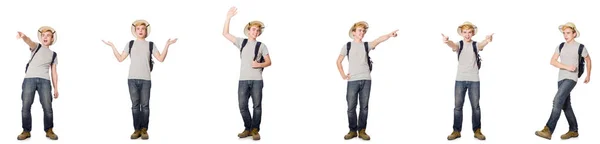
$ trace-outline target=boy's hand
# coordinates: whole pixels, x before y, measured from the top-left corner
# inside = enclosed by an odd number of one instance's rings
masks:
[[[168,46],[169,45],[176,43],[178,39],[176,38],[174,39],[169,39],[167,42]]]
[[[109,46],[114,47],[114,44],[112,42],[108,41],[101,40],[104,41],[102,42]]]
[[[21,38],[25,37],[25,34],[21,33],[23,32],[18,32],[17,36],[16,37],[17,39],[21,39]]]
[[[345,80],[349,80],[350,78],[350,74],[348,73],[347,75],[343,75],[342,78]]]
[[[260,63],[259,63],[256,61],[252,61],[252,67],[255,68],[259,68],[261,66]]]
[[[228,12],[227,14],[227,18],[231,18],[237,14],[237,8],[235,7],[231,7]]]
[[[449,41],[449,37],[444,35],[445,34],[441,34],[443,38],[443,42],[446,43]]]
[[[494,33],[493,33],[490,35],[486,36],[486,41],[488,42],[492,42],[493,37]]]
[[[587,83],[585,84],[589,83],[590,79],[589,75],[588,77],[587,75],[584,81],[584,83]]]
[[[577,69],[576,68],[575,66],[568,66],[566,70],[573,72]]]
[[[395,30],[387,35],[390,37],[396,37],[397,35],[397,31],[399,30]]]
[[[59,96],[59,94],[57,90],[55,90],[54,93],[54,97],[56,100]]]

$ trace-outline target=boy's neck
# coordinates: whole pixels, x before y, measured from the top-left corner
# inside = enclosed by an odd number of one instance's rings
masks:
[[[256,41],[256,38],[254,38],[248,37],[248,40],[251,41]]]
[[[356,37],[353,41],[357,43],[362,43],[362,39],[357,39]]]
[[[468,39],[463,39],[464,42],[471,42],[472,40],[473,39],[469,39],[467,40]]]
[[[575,41],[576,40],[572,39],[568,41],[566,41],[567,44],[571,44],[575,42]]]
[[[137,38],[137,40],[145,41],[145,38]]]

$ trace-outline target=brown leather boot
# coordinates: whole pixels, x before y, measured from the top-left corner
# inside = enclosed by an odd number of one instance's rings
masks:
[[[546,126],[542,129],[544,130],[538,131],[536,131],[535,134],[540,137],[545,138],[549,140],[551,139],[551,137],[552,133],[550,132],[548,127]]]
[[[480,140],[484,140],[487,138],[481,133],[481,129],[477,129],[474,133],[474,137]]]
[[[258,129],[257,128],[253,128],[251,132],[252,138],[254,140],[260,140],[261,138],[259,132],[258,134]]]
[[[366,133],[366,129],[361,129],[359,132],[359,137],[364,140],[370,140],[370,136],[367,134]]]
[[[576,137],[578,137],[579,133],[578,135],[578,131],[568,131],[568,132],[562,135],[561,134],[561,139],[565,140],[568,139]]]
[[[136,139],[140,138],[141,134],[141,130],[135,130],[134,133],[129,137],[132,139]]]
[[[456,131],[454,131],[446,138],[449,140],[454,140],[461,137],[461,136],[460,132]]]
[[[150,139],[149,138],[149,136],[147,132],[147,128],[142,128],[141,133],[141,139],[144,140]]]
[[[26,131],[23,131],[22,133],[18,135],[17,139],[20,140],[24,140],[28,138],[30,138],[31,134],[30,136],[30,132]]]
[[[357,132],[355,131],[349,131],[344,137],[345,140],[347,140],[351,139],[355,137],[357,137]]]
[[[57,140],[58,138],[58,136],[53,132],[52,128],[51,128],[47,130],[46,133],[46,137],[47,137],[52,140]]]
[[[250,130],[245,130],[237,135],[239,136],[237,137],[241,138],[245,138],[251,135],[251,134]]]

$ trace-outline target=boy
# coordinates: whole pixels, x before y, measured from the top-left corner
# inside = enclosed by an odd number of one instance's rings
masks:
[[[271,65],[271,61],[267,47],[265,44],[256,40],[263,32],[264,28],[264,24],[259,21],[252,21],[247,24],[244,29],[244,33],[248,38],[243,38],[237,37],[229,33],[229,26],[231,18],[237,14],[237,8],[232,7],[228,12],[223,31],[223,36],[237,47],[240,51],[241,63],[238,90],[238,102],[241,115],[243,119],[245,130],[241,133],[237,134],[239,138],[244,138],[252,135],[252,140],[260,140],[260,127],[262,111],[262,99],[263,83],[262,72],[264,68]],[[252,97],[253,107],[253,113],[251,117],[248,106],[248,100]]]
[[[150,111],[149,108],[149,103],[151,88],[151,72],[153,69],[153,63],[151,56],[153,56],[160,62],[164,61],[168,52],[169,46],[175,43],[178,39],[170,39],[167,41],[162,53],[159,52],[154,43],[150,41],[145,41],[151,30],[150,24],[144,20],[135,20],[131,26],[131,31],[136,40],[131,40],[125,47],[124,49],[120,54],[112,42],[102,41],[108,46],[112,47],[113,53],[118,62],[123,62],[131,53],[131,60],[128,79],[129,92],[132,103],[132,109],[133,121],[135,132],[129,137],[133,139],[141,138],[146,141],[149,137],[147,132],[148,128]]]
[[[462,117],[463,115],[462,110],[465,98],[466,92],[469,91],[469,99],[471,103],[474,137],[480,140],[485,140],[486,138],[481,132],[481,115],[479,103],[480,95],[480,83],[479,76],[480,60],[478,52],[483,50],[488,43],[492,41],[493,34],[486,36],[485,40],[479,43],[470,39],[477,33],[477,26],[469,22],[464,22],[463,24],[459,25],[457,31],[464,39],[456,43],[450,41],[448,37],[442,34],[444,43],[448,45],[452,50],[458,54],[458,61],[457,74],[455,84],[455,92],[454,96],[455,98],[454,117],[453,132],[446,138],[449,140],[453,140],[461,137],[460,133],[462,128]]]
[[[561,139],[568,139],[574,137],[578,137],[578,127],[577,122],[570,100],[570,93],[575,86],[579,77],[583,74],[584,64],[582,60],[584,59],[587,70],[587,75],[584,81],[586,84],[590,81],[591,69],[591,59],[585,46],[573,39],[581,36],[574,23],[569,22],[559,26],[559,30],[561,31],[566,42],[561,43],[556,49],[551,59],[551,65],[559,69],[558,90],[554,98],[552,111],[549,119],[545,127],[540,131],[536,131],[535,134],[540,137],[550,140],[556,126],[557,122],[560,117],[561,110],[563,110],[570,126],[569,131],[565,134],[561,135]],[[560,62],[557,60],[560,56]]]
[[[57,140],[58,136],[52,131],[53,125],[52,92],[52,86],[54,87],[54,99],[58,98],[59,95],[58,90],[58,80],[57,67],[58,61],[56,55],[56,53],[48,48],[56,42],[57,36],[56,31],[51,27],[47,26],[43,26],[38,29],[37,36],[40,43],[34,42],[22,32],[18,32],[17,38],[21,39],[29,46],[29,50],[32,54],[30,59],[26,66],[25,77],[23,81],[22,88],[22,124],[23,132],[16,138],[19,140],[25,140],[31,136],[30,132],[32,126],[31,109],[35,96],[35,91],[37,90],[44,114],[44,129],[46,132],[46,137],[52,140]],[[49,77],[49,70],[53,73]],[[52,80],[52,85],[51,85],[50,79]]]
[[[349,131],[343,138],[347,140],[357,137],[357,131],[359,131],[358,136],[364,140],[370,140],[370,136],[366,133],[366,129],[368,113],[368,104],[370,96],[371,82],[371,74],[372,64],[368,53],[376,48],[376,46],[392,37],[396,37],[398,29],[393,31],[393,32],[386,34],[371,42],[363,42],[362,40],[369,27],[367,22],[361,21],[353,24],[349,31],[349,36],[353,41],[347,43],[343,46],[340,54],[337,60],[337,67],[340,74],[343,79],[348,81],[347,84],[347,90],[346,97],[348,109],[347,110],[349,126]],[[346,56],[348,56],[349,68],[349,73],[347,74],[343,70],[342,62]],[[360,100],[360,114],[357,121],[356,106]]]

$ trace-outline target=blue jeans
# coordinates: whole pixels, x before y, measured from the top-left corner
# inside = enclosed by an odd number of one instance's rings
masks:
[[[470,81],[455,81],[455,100],[454,115],[454,119],[453,130],[459,132],[462,130],[463,112],[462,110],[465,99],[466,92],[468,91],[469,95],[469,98],[472,110],[472,121],[473,131],[481,128],[481,114],[479,102],[480,98],[480,82]]]
[[[262,113],[262,98],[263,80],[240,80],[238,88],[238,100],[239,108],[244,124],[245,130],[250,130],[253,128],[260,130],[261,117]],[[253,114],[251,117],[249,110],[248,104],[250,97],[252,98],[253,108]]]
[[[368,107],[370,95],[371,85],[371,80],[358,80],[354,81],[349,81],[347,85],[347,92],[346,97],[348,108],[347,110],[349,126],[350,131],[357,131],[362,129],[366,129],[367,124],[368,112]],[[360,108],[359,110],[360,112],[357,123],[357,117],[356,108],[359,101],[360,101]]]
[[[22,85],[22,93],[21,97],[22,101],[22,126],[23,130],[28,132],[32,130],[32,126],[31,107],[33,103],[35,96],[35,91],[37,90],[39,97],[40,102],[42,106],[44,115],[44,132],[53,127],[53,116],[51,86],[51,82],[48,80],[40,78],[24,78]]]
[[[553,133],[557,124],[557,122],[561,114],[561,110],[563,110],[567,119],[569,126],[570,126],[569,131],[578,131],[578,126],[577,121],[570,102],[570,92],[572,91],[576,84],[576,82],[572,80],[566,79],[565,79],[558,82],[558,90],[554,98],[553,102],[553,106],[552,110],[551,115],[546,125],[549,129],[551,133]]]
[[[140,130],[143,128],[148,128],[149,120],[149,105],[151,86],[151,80],[132,79],[128,79],[128,84],[130,96],[132,102],[132,106],[133,124],[135,130]]]

